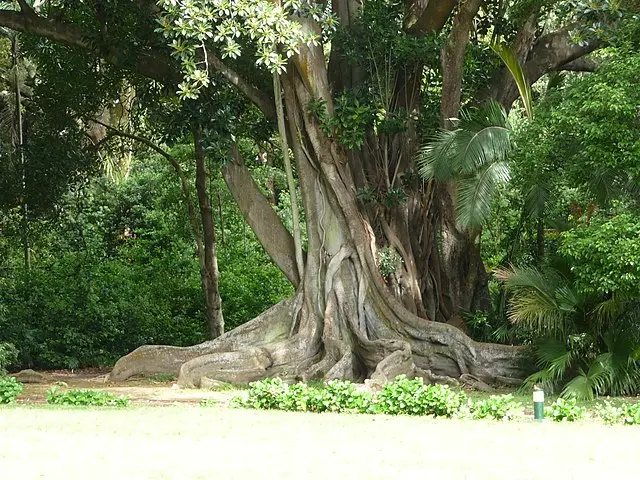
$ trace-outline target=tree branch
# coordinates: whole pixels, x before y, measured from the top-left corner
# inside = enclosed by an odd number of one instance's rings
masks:
[[[570,27],[565,28],[545,35],[537,40],[530,49],[523,65],[526,77],[532,85],[545,74],[551,71],[564,69],[565,66],[572,69],[570,64],[577,60],[582,60],[574,65],[580,65],[587,61],[581,58],[601,47],[601,42],[593,41],[583,45],[579,45],[573,42],[570,33]],[[508,110],[518,97],[518,90],[508,71],[503,71],[492,86],[490,95]]]
[[[239,90],[264,113],[266,117],[273,121],[276,121],[276,113],[274,99],[257,88],[220,60],[219,58],[209,51],[207,57],[209,67],[219,72],[233,85]]]
[[[537,41],[528,57],[524,67],[530,81],[533,83],[546,73],[552,70],[557,69],[600,48],[601,44],[598,40],[590,42],[585,45],[579,45],[574,43],[569,32],[569,27],[565,29],[548,34],[542,37]]]
[[[35,15],[35,11],[34,10],[25,0],[17,0],[17,2],[22,12],[27,15]]]
[[[480,7],[482,0],[467,0],[461,5],[453,22],[453,27],[441,55],[443,74],[443,87],[441,105],[441,124],[445,129],[453,126],[452,118],[456,118],[459,112],[461,99],[463,70],[466,49],[473,20]]]
[[[232,144],[231,151],[232,161],[226,164],[222,169],[223,176],[233,196],[245,219],[268,254],[293,285],[297,288],[301,279],[296,266],[295,247],[293,237],[286,229],[268,201],[257,187],[243,161],[236,147]]]
[[[574,60],[563,65],[556,69],[557,70],[567,71],[584,72],[594,72],[598,69],[598,64],[594,60],[587,58],[581,57]]]
[[[182,79],[182,75],[177,65],[165,54],[156,50],[140,51],[133,54],[122,55],[121,50],[93,46],[89,40],[92,36],[90,32],[85,31],[76,25],[47,19],[32,12],[28,13],[5,10],[0,10],[0,25],[9,29],[45,38],[55,43],[91,52],[103,58],[110,63],[118,67],[123,68],[168,85],[177,85]],[[237,88],[269,118],[275,121],[275,107],[272,98],[252,85],[215,56],[209,54],[209,66],[219,72],[233,85]]]
[[[443,28],[457,4],[457,0],[407,0],[405,3],[405,14],[404,29],[409,33],[418,36],[436,32]]]

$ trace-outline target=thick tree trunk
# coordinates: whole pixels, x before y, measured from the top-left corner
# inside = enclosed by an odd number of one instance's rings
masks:
[[[196,190],[202,225],[203,257],[201,264],[201,274],[205,303],[205,310],[210,336],[213,340],[224,333],[224,322],[219,291],[219,275],[215,229],[212,204],[207,187],[208,172],[206,166],[204,148],[202,142],[202,134],[200,125],[195,125],[193,130],[196,166]]]
[[[307,217],[308,249],[304,274],[296,297],[277,305],[258,318],[211,342],[188,348],[153,346],[142,347],[118,361],[112,373],[111,379],[121,380],[132,375],[163,372],[178,374],[181,386],[199,386],[204,377],[241,383],[275,375],[289,379],[338,378],[356,380],[370,378],[380,382],[391,380],[397,375],[421,376],[428,381],[456,378],[470,374],[486,382],[512,381],[526,374],[526,352],[518,347],[476,343],[455,327],[421,318],[407,310],[389,291],[378,270],[375,258],[376,239],[371,225],[360,212],[346,154],[336,142],[324,136],[318,122],[305,108],[311,98],[321,96],[323,92],[307,88],[319,85],[305,81],[297,69],[292,68],[283,80],[289,131],[299,133],[291,136],[291,148],[295,157]],[[315,58],[308,51],[305,58]]]

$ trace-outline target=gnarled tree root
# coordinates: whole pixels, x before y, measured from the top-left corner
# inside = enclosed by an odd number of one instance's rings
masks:
[[[366,378],[374,388],[395,379],[399,375],[424,378],[425,383],[445,383],[456,386],[459,378],[466,385],[489,389],[488,384],[499,382],[516,382],[528,373],[526,366],[527,351],[521,347],[476,343],[453,326],[425,321],[419,331],[386,333],[394,338],[381,338],[370,340],[354,332],[339,339],[332,333],[325,331],[323,335],[301,331],[291,336],[293,300],[289,299],[273,307],[257,318],[215,340],[190,347],[143,346],[118,361],[110,376],[110,380],[121,381],[135,375],[148,375],[166,373],[178,375],[178,383],[185,387],[200,387],[203,378],[237,384],[244,384],[264,378],[278,376],[287,380],[338,379],[362,381]]]

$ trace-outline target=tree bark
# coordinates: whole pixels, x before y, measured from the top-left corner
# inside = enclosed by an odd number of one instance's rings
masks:
[[[231,160],[221,170],[226,183],[245,219],[256,235],[263,248],[292,284],[297,288],[300,282],[300,278],[295,259],[295,247],[293,237],[287,230],[267,199],[262,194],[253,180],[236,147],[232,144],[230,154]]]

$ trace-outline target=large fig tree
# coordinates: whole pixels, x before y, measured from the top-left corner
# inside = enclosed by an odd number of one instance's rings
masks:
[[[478,343],[467,337],[461,312],[487,307],[487,275],[479,254],[480,228],[459,221],[458,179],[424,181],[417,175],[416,153],[421,143],[439,128],[455,129],[461,105],[493,99],[508,110],[519,94],[511,73],[490,53],[490,42],[506,40],[530,83],[556,68],[592,68],[591,63],[578,61],[602,44],[601,36],[584,36],[580,18],[561,2],[483,2],[479,0],[406,0],[335,0],[331,2],[244,0],[149,0],[72,2],[51,0],[40,15],[19,0],[21,11],[0,11],[1,25],[101,57],[104,61],[166,85],[182,97],[196,100],[225,81],[235,87],[277,126],[292,153],[306,216],[307,251],[296,256],[297,242],[254,183],[237,148],[230,142],[230,160],[222,171],[238,205],[269,255],[298,290],[295,296],[275,306],[256,319],[212,341],[191,347],[144,346],[118,361],[111,375],[116,380],[138,374],[177,373],[182,384],[199,386],[203,377],[239,382],[277,375],[290,378],[388,379],[402,373],[440,380],[470,375],[487,382],[515,380],[523,377],[526,353],[517,347]],[[611,26],[618,16],[611,6],[586,11],[589,21]]]

